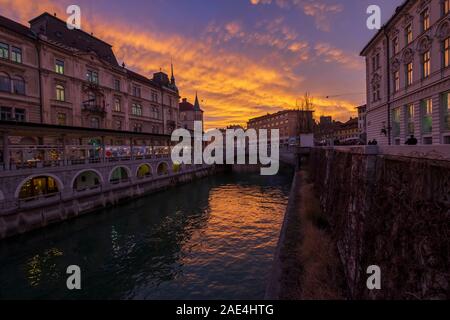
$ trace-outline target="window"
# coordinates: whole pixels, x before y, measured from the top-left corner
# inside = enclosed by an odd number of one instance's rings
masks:
[[[406,116],[405,121],[406,119],[407,134],[410,135],[414,135],[415,133],[414,118],[415,112],[414,108],[414,104],[410,104],[406,106]]]
[[[11,60],[17,63],[22,63],[22,51],[21,49],[16,47],[12,47],[11,54]]]
[[[8,75],[4,73],[0,73],[0,91],[5,92],[11,92],[11,81]]]
[[[448,93],[443,94],[442,99],[442,105],[443,107],[442,112],[443,118],[443,127],[446,131],[450,130],[450,92],[446,92]]]
[[[100,122],[99,118],[95,117],[92,117],[90,120],[90,127],[96,129],[100,128]]]
[[[422,120],[422,131],[425,135],[432,132],[432,113],[433,109],[432,104],[432,99],[421,100]]]
[[[153,103],[154,102],[158,102],[158,95],[156,91],[152,91],[151,95]]]
[[[137,124],[139,123],[133,125],[133,131],[136,132],[142,132],[142,124]]]
[[[406,81],[407,86],[411,86],[413,83],[413,63],[411,62],[406,65],[406,75],[407,83]]]
[[[449,13],[450,9],[450,0],[443,0],[442,3],[442,9],[443,15],[447,15]]]
[[[58,113],[57,116],[57,124],[63,126],[65,126],[67,123],[66,118],[66,114],[64,113]]]
[[[61,60],[57,59],[55,62],[55,72],[59,74],[64,74],[65,72],[65,64],[63,60]]]
[[[400,108],[396,108],[392,110],[392,131],[393,137],[399,137],[400,135],[400,120],[401,110]]]
[[[19,122],[25,122],[26,120],[26,110],[24,109],[15,109],[15,120]]]
[[[399,41],[398,37],[396,37],[393,39],[393,43],[392,45],[393,49],[393,53],[394,55],[398,54],[400,50],[399,49]]]
[[[133,96],[137,97],[141,97],[141,88],[136,86],[133,86]]]
[[[0,120],[5,121],[11,121],[12,119],[12,108],[10,107],[1,107],[0,110]]]
[[[114,88],[116,91],[120,91],[121,89],[121,87],[120,80],[116,79],[114,81]]]
[[[423,78],[426,78],[430,76],[431,72],[431,56],[430,51],[428,51],[424,53],[422,57],[422,74]]]
[[[443,45],[443,64],[445,68],[450,66],[450,38],[448,38],[444,40]]]
[[[422,32],[427,31],[430,27],[430,13],[429,8],[426,8],[421,14],[421,22]]]
[[[380,100],[380,85],[381,84],[377,83],[373,85],[373,101],[375,102],[379,100]]]
[[[99,83],[99,79],[98,72],[96,71],[91,70],[87,70],[87,81],[88,81],[92,83],[97,84]]]
[[[65,88],[61,85],[56,85],[56,100],[64,102],[65,100]]]
[[[132,105],[132,114],[136,116],[142,116],[142,106],[140,104],[134,103]]]
[[[413,40],[413,35],[412,24],[410,24],[406,27],[405,32],[405,38],[406,38],[405,40],[407,45],[410,44]]]
[[[9,45],[4,43],[0,42],[0,58],[7,59],[9,59]]]
[[[121,112],[121,102],[120,98],[117,98],[117,96],[114,100],[114,104],[113,111],[117,112]]]
[[[122,122],[123,121],[117,120],[115,122],[115,129],[118,130],[122,130]]]
[[[13,91],[16,95],[17,94],[25,95],[25,81],[22,79],[24,78],[16,77],[13,80]]]
[[[394,92],[398,92],[400,89],[400,73],[401,72],[397,71],[395,72],[394,73]]]

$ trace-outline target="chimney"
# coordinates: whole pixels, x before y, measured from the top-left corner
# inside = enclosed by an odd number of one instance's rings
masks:
[[[184,104],[185,103],[187,102],[187,98],[183,98],[182,100]]]

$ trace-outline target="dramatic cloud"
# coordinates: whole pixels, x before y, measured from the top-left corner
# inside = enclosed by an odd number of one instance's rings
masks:
[[[310,82],[302,71],[311,62],[320,63],[319,58],[325,62],[353,70],[359,67],[353,56],[339,49],[325,43],[311,44],[298,33],[287,25],[282,17],[271,19],[261,19],[253,24],[238,20],[206,23],[202,33],[191,37],[156,27],[143,29],[141,23],[114,19],[107,15],[97,14],[94,27],[87,21],[83,20],[83,28],[87,31],[93,30],[95,35],[113,45],[114,50],[119,60],[125,62],[127,67],[150,77],[152,73],[162,68],[167,72],[172,57],[175,64],[177,81],[182,96],[192,100],[197,90],[203,102],[202,106],[205,111],[207,128],[223,127],[232,123],[245,124],[249,118],[284,108],[292,108],[307,89]],[[28,20],[45,11],[58,13],[58,16],[65,16],[65,7],[58,1],[43,0],[39,2],[31,2],[23,0],[0,0],[3,15],[16,19],[26,25]],[[314,92],[317,115],[326,113],[345,120],[354,111],[355,104],[345,101],[334,101],[320,97],[320,92]],[[253,4],[272,2],[267,0],[252,0]],[[310,9],[326,12],[335,12],[330,9]],[[288,5],[279,0],[278,6]]]

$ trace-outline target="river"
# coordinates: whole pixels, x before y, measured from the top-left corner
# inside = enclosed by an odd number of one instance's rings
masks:
[[[286,173],[271,177],[264,177],[254,174],[223,173],[155,194],[118,206],[6,240],[0,241],[0,299],[263,299],[288,198],[291,182],[291,174]],[[81,290],[69,291],[66,286],[66,270],[69,265],[78,265],[81,270]]]

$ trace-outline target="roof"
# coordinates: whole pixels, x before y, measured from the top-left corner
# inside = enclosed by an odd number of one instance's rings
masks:
[[[75,29],[71,30],[67,28],[67,23],[56,17],[46,12],[29,21],[32,30],[37,34],[43,34],[50,40],[55,41],[67,46],[72,47],[84,52],[95,52],[99,58],[114,66],[118,66],[118,63],[113,51],[111,45],[103,41],[84,31]]]
[[[360,56],[365,56],[366,51],[373,43],[378,37],[380,35],[385,32],[386,27],[388,27],[391,23],[403,10],[409,3],[411,1],[416,1],[414,0],[405,0],[404,3],[397,7],[394,14],[391,17],[373,37],[363,49],[360,54]]]
[[[0,15],[0,26],[5,28],[11,31],[26,37],[30,37],[31,38],[36,39],[36,35],[27,27],[21,24]]]
[[[249,123],[252,122],[261,120],[277,116],[287,113],[294,112],[310,113],[314,113],[316,111],[310,110],[299,110],[291,109],[289,110],[282,110],[276,113],[269,114],[269,113],[265,115],[253,118],[248,121]]]

